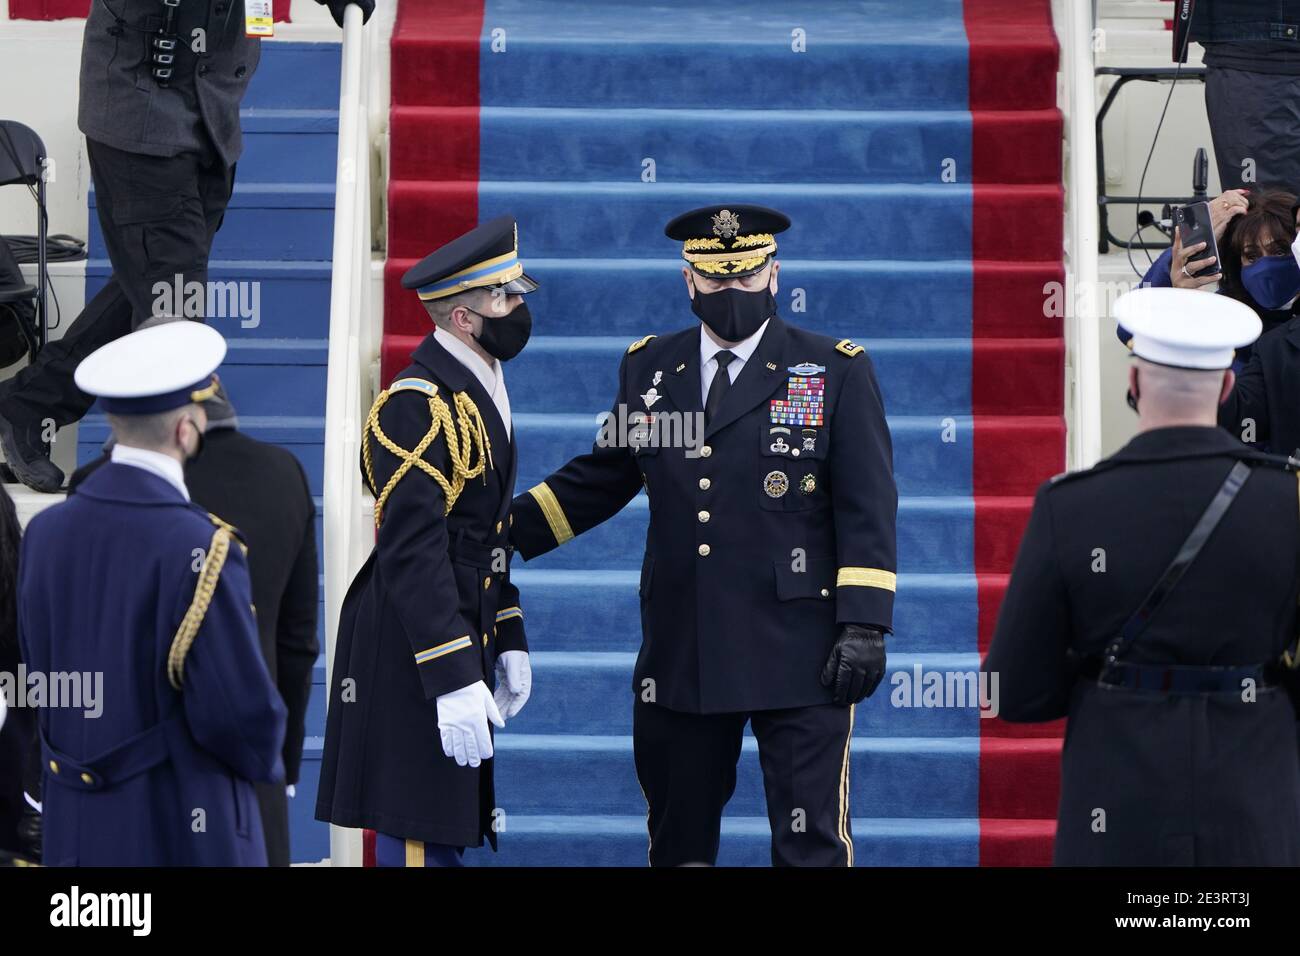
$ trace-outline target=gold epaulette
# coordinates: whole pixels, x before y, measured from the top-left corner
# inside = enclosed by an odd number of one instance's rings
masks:
[[[198,576],[193,598],[177,630],[169,651],[167,665],[169,682],[178,691],[182,687],[185,658],[202,624],[216,588],[227,557],[232,536],[229,526],[213,516],[214,523],[219,525],[215,530]]]
[[[369,413],[362,435],[362,456],[367,482],[376,497],[374,516],[376,529],[382,521],[384,505],[399,481],[414,469],[418,469],[437,482],[443,491],[446,501],[444,514],[450,513],[468,480],[482,475],[485,481],[488,468],[492,468],[491,448],[485,423],[473,400],[464,392],[453,393],[452,400],[456,414],[453,422],[452,409],[442,397],[436,384],[417,378],[399,379],[378,395]],[[418,391],[426,396],[431,420],[428,431],[412,450],[403,449],[386,435],[379,424],[380,411],[392,395],[404,391]],[[382,489],[376,489],[370,436],[402,462]],[[444,436],[450,459],[450,476],[445,475],[424,458],[424,454],[440,434]]]
[[[848,339],[844,339],[837,343],[836,350],[850,357],[854,357],[864,352],[864,348]]]
[[[223,529],[238,542],[244,555],[248,555],[248,547],[241,532],[234,526],[212,512],[208,512],[207,515],[210,521],[219,528]]]
[[[626,354],[632,354],[644,347],[653,339],[657,336],[654,334],[650,334],[632,343],[626,350]]]

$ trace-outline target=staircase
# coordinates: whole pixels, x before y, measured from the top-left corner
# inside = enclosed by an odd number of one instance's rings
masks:
[[[899,492],[899,583],[890,672],[977,670],[1037,484],[1064,468],[1063,343],[1060,319],[1044,317],[1044,286],[1062,281],[1061,125],[1055,94],[1057,52],[1047,0],[819,0],[718,5],[618,0],[402,0],[392,44],[391,158],[383,377],[388,382],[430,326],[421,306],[398,280],[414,261],[480,221],[507,212],[518,217],[522,259],[543,285],[530,298],[535,338],[507,372],[520,450],[520,492],[593,443],[597,413],[609,407],[621,354],[634,338],[693,325],[679,274],[679,250],[661,231],[677,212],[715,201],[750,201],[781,208],[795,223],[781,238],[781,313],[794,324],[865,345],[877,368],[893,435]],[[648,513],[643,495],[610,521],[544,558],[515,567],[533,653],[534,693],[528,706],[498,738],[498,801],[506,815],[500,855],[470,854],[474,864],[644,865],[646,809],[633,772],[629,680],[640,639],[637,580]],[[858,711],[850,777],[854,836],[861,865],[994,865],[1049,862],[1058,786],[1059,727],[1011,728],[968,708],[892,707],[889,678]],[[724,827],[720,864],[767,864],[769,838],[755,744],[748,738]]]
[[[252,317],[213,318],[208,322],[225,334],[230,349],[219,373],[239,414],[242,432],[289,449],[302,462],[317,504],[316,535],[320,546],[324,424],[339,78],[339,44],[263,42],[262,59],[240,110],[245,150],[238,164],[234,193],[210,255],[210,282],[259,282],[259,309]],[[290,802],[291,850],[294,862],[317,861],[329,855],[328,827],[313,820],[326,695],[323,655],[319,662],[307,724],[307,743],[297,797]],[[101,288],[111,271],[98,223],[92,189],[86,301]],[[103,415],[92,411],[78,429],[78,463],[96,458],[110,431]],[[324,648],[322,612],[317,636]]]

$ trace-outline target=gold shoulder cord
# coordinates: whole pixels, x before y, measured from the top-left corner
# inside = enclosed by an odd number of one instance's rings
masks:
[[[386,435],[379,424],[379,413],[391,395],[387,389],[377,397],[369,413],[362,435],[362,457],[368,485],[375,492],[375,483],[370,436],[402,462],[382,489],[377,493],[374,514],[376,529],[380,525],[386,501],[399,481],[415,467],[439,483],[446,499],[444,515],[451,511],[467,480],[482,475],[486,482],[486,467],[492,467],[491,450],[486,427],[474,402],[464,393],[454,393],[453,398],[456,414],[455,424],[448,404],[435,392],[427,398],[431,420],[429,429],[413,450],[403,449]],[[451,460],[451,477],[445,476],[424,458],[424,454],[440,433],[444,434]],[[477,462],[472,463],[477,450]]]
[[[192,601],[175,635],[169,651],[167,666],[169,681],[175,689],[180,690],[182,686],[185,658],[202,624],[214,593],[229,550],[231,535],[224,527],[218,527],[215,531],[198,577]]]

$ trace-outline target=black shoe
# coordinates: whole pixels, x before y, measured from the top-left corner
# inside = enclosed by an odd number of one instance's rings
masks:
[[[54,493],[61,491],[64,479],[64,473],[46,457],[43,447],[34,440],[32,436],[39,434],[39,426],[24,425],[13,421],[0,409],[0,450],[4,453],[5,462],[18,480],[30,488],[39,492]]]

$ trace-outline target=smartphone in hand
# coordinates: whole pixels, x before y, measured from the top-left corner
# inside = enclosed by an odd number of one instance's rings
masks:
[[[1183,250],[1202,242],[1206,243],[1206,247],[1188,258],[1188,271],[1190,275],[1213,274],[1220,271],[1219,254],[1212,227],[1208,202],[1204,201],[1184,206],[1176,207],[1173,211],[1174,221],[1179,231],[1181,243]],[[1195,268],[1194,264],[1213,257],[1217,261],[1209,267]]]

